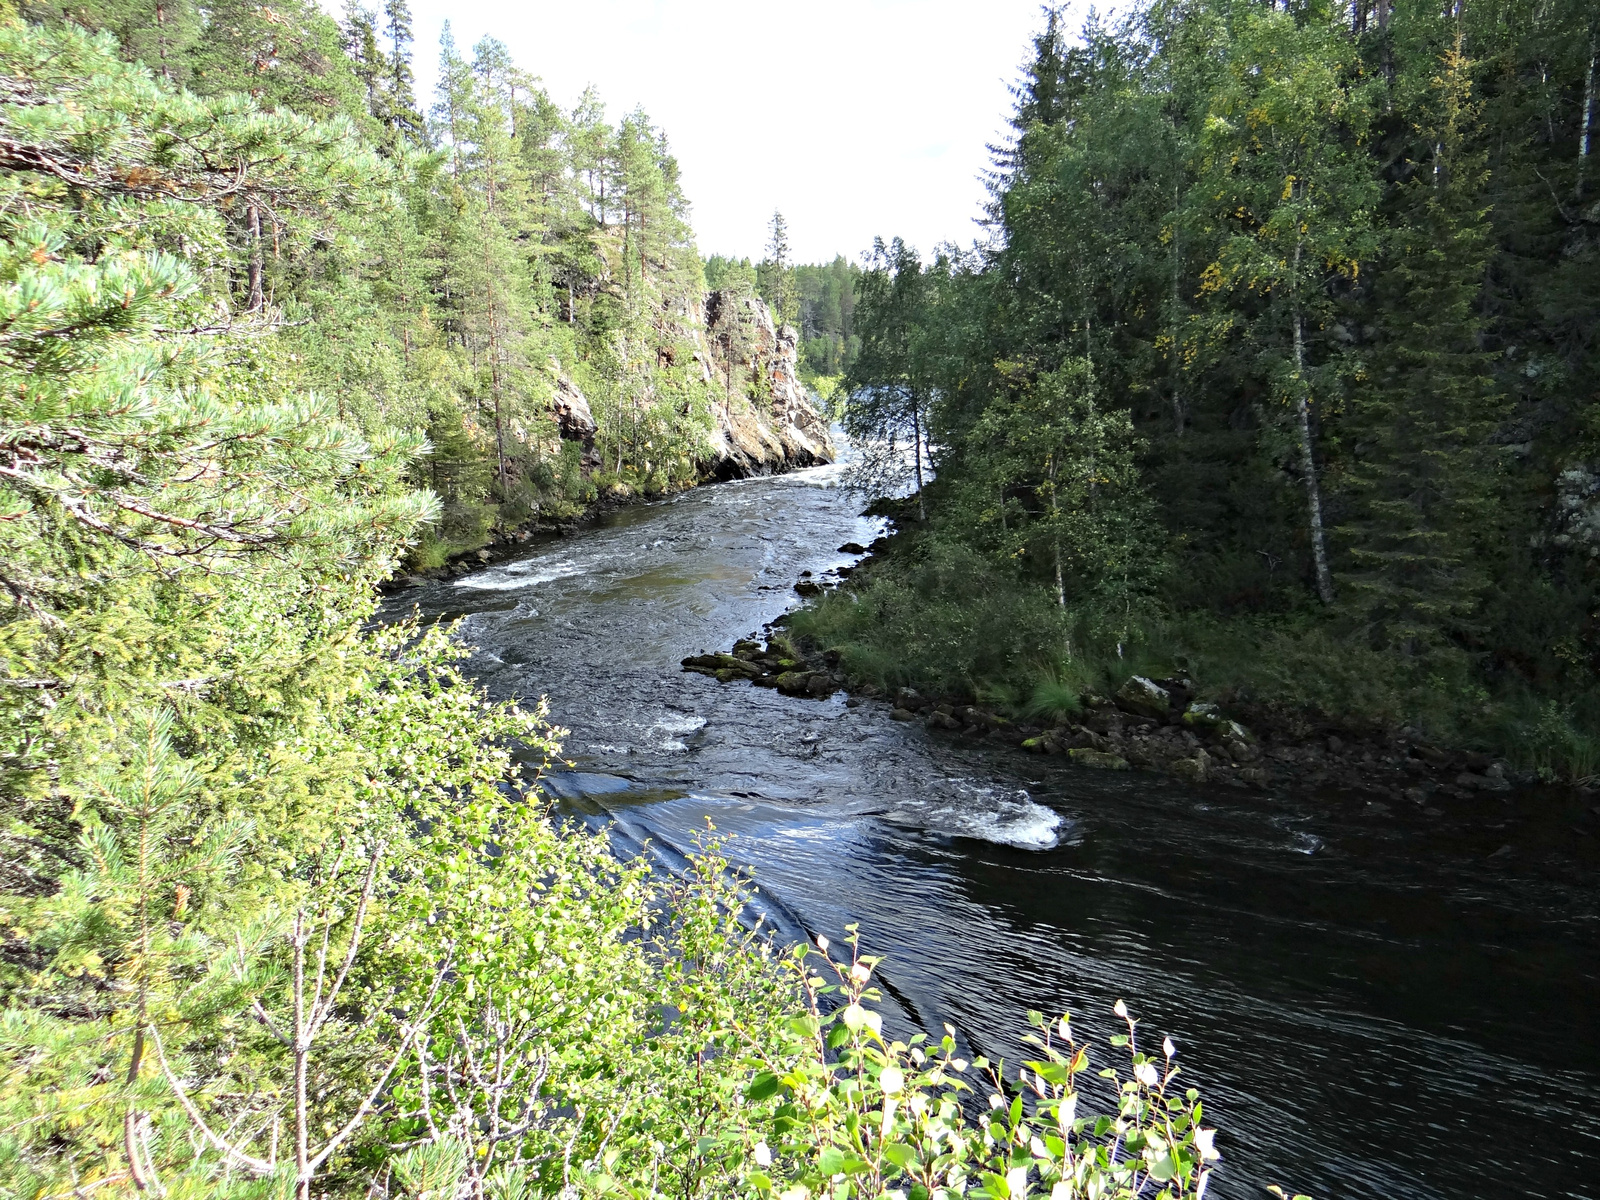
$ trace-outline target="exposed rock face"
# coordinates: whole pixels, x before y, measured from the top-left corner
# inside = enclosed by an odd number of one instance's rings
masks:
[[[582,465],[586,472],[596,469],[600,464],[600,456],[593,443],[598,427],[586,398],[581,391],[551,360],[556,373],[552,404],[561,439],[578,441],[583,445]]]
[[[798,333],[790,326],[775,327],[769,307],[758,297],[713,291],[705,299],[702,327],[710,334],[706,352],[694,355],[709,383],[723,385],[723,404],[713,403],[715,426],[709,442],[710,472],[720,479],[737,478],[832,462],[835,455],[824,418],[815,410],[798,376]],[[741,393],[739,374],[755,374],[757,402]]]
[[[726,480],[833,462],[835,453],[824,418],[816,410],[798,376],[798,333],[791,326],[775,327],[769,307],[758,297],[712,291],[702,303],[690,302],[668,313],[667,322],[678,342],[657,350],[661,366],[671,366],[685,341],[692,348],[692,370],[706,390],[714,420],[702,452],[697,455],[706,476]],[[601,466],[594,442],[598,427],[587,399],[553,358],[550,367],[553,384],[551,407],[562,439],[582,442],[583,466],[587,473]]]
[[[1600,468],[1590,464],[1580,463],[1564,469],[1556,478],[1556,530],[1552,541],[1557,547],[1586,550],[1590,558],[1600,557]]]

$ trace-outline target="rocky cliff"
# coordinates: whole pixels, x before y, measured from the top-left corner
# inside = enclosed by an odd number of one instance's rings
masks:
[[[774,473],[832,462],[835,455],[826,420],[813,405],[798,375],[798,333],[791,326],[776,327],[769,307],[758,296],[713,292],[670,315],[670,342],[690,348],[693,374],[698,376],[712,417],[697,459],[705,477],[724,480]],[[552,408],[562,439],[581,443],[586,474],[601,465],[595,446],[597,424],[585,395],[552,359]],[[673,352],[662,348],[657,354],[663,358]]]
[[[709,471],[719,479],[737,478],[833,462],[835,455],[825,418],[815,409],[798,375],[798,332],[791,326],[776,327],[770,308],[759,297],[714,291],[707,295],[698,324],[708,334],[701,339],[707,350],[695,355],[713,382],[723,385],[724,404],[713,403],[714,427],[709,440]]]

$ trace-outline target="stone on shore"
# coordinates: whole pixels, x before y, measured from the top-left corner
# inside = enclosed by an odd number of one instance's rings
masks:
[[[1134,675],[1116,692],[1115,699],[1118,706],[1137,715],[1150,717],[1157,720],[1165,719],[1171,707],[1171,698],[1168,692],[1146,677]]]

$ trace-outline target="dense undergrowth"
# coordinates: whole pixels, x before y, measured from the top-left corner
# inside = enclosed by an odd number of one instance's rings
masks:
[[[1189,678],[1199,699],[1221,702],[1243,715],[1256,712],[1293,737],[1331,728],[1390,734],[1408,729],[1420,741],[1492,753],[1549,781],[1588,782],[1600,774],[1600,701],[1588,692],[1568,702],[1542,695],[1513,674],[1491,684],[1467,654],[1437,654],[1415,660],[1365,646],[1353,630],[1341,630],[1320,614],[1227,619],[1204,611],[1185,614],[1062,609],[1048,588],[1022,586],[989,559],[961,545],[906,532],[888,552],[859,569],[848,584],[813,601],[789,620],[792,633],[841,654],[841,667],[854,679],[890,691],[903,686],[984,704],[1016,716],[1047,720],[1081,713],[1088,698],[1112,696],[1130,676]]]

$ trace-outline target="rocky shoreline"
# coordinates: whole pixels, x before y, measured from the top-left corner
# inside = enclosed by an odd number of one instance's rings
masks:
[[[888,694],[871,684],[854,684],[840,668],[839,653],[800,643],[786,633],[782,616],[759,635],[743,639],[726,651],[689,656],[681,668],[728,683],[747,682],[800,698],[822,700],[847,691],[850,708],[873,702],[889,706],[891,719],[919,723],[952,736],[1006,743],[1033,754],[1062,757],[1082,769],[1155,771],[1187,782],[1263,790],[1278,786],[1338,788],[1368,794],[1371,805],[1406,804],[1438,816],[1438,803],[1483,793],[1508,792],[1535,779],[1490,755],[1433,746],[1410,730],[1359,730],[1241,704],[1223,705],[1196,699],[1192,682],[1183,678],[1151,679],[1133,675],[1111,696],[1084,695],[1082,711],[1046,722],[1000,713],[952,697],[925,695],[907,687]],[[836,581],[804,574],[795,586],[797,594],[812,597]],[[852,543],[839,548],[842,553],[866,553],[868,549]],[[852,570],[845,566],[829,574],[843,577]]]

